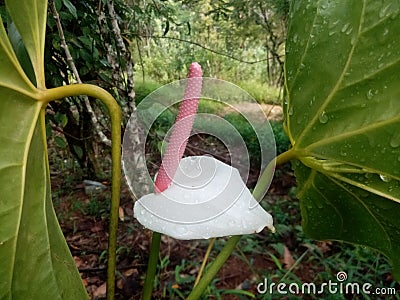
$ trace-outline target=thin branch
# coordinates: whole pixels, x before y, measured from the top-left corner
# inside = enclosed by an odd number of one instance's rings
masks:
[[[73,73],[78,83],[82,83],[80,76],[75,64],[68,47],[58,12],[55,5],[54,1],[50,1],[50,8],[53,14],[53,18],[55,19],[60,38],[61,42],[61,47],[64,49],[68,65]],[[85,106],[91,118],[91,121],[100,140],[102,142],[108,146],[111,146],[111,142],[103,132],[98,121],[96,116],[87,96],[82,96],[84,100]]]
[[[238,61],[242,63],[250,64],[254,64],[270,60],[275,58],[267,58],[259,60],[251,61],[244,60],[240,58],[231,55],[227,53],[216,50],[205,46],[199,43],[188,40],[183,39],[174,37],[166,36],[143,35],[142,35],[138,35],[141,37],[145,38],[162,39],[168,39],[186,43],[199,47],[208,51],[216,54],[222,56]],[[280,55],[279,57],[284,57],[284,55]]]

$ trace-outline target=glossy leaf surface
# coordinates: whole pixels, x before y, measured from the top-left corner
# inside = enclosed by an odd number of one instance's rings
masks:
[[[87,295],[60,228],[52,206],[44,121],[44,110],[45,104],[41,101],[44,91],[35,88],[24,73],[9,41],[1,19],[0,22],[0,146],[0,207],[0,299],[86,299]],[[31,32],[32,36],[26,37],[34,17],[45,21],[46,10],[36,11],[35,5],[39,8],[45,7],[46,1],[21,1],[15,6],[16,1],[7,1],[9,11],[17,26],[31,59],[38,82],[45,82],[42,72],[43,66],[39,66],[43,53],[40,46],[44,41],[44,35],[40,34],[45,25],[41,20]],[[33,15],[27,14],[30,7]]]
[[[285,125],[293,147],[292,151],[297,159],[293,164],[298,184],[298,194],[301,204],[304,231],[310,236],[317,239],[333,239],[371,246],[385,253],[393,261],[395,276],[400,276],[400,96],[400,3],[396,1],[378,1],[374,0],[354,1],[309,1],[301,0],[292,2],[288,37],[286,47],[286,97],[284,107]]]
[[[47,1],[39,0],[6,0],[8,11],[21,36],[33,66],[36,76],[36,80],[39,88],[45,88],[44,75],[44,48],[47,12]]]

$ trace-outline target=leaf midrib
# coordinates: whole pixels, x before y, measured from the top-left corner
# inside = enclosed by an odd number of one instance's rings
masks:
[[[387,199],[400,203],[400,199],[394,197],[388,193],[384,193],[378,190],[364,184],[362,184],[344,176],[340,176],[340,174],[339,174],[331,172],[324,173],[326,172],[321,172],[328,176],[332,177],[339,180],[351,185],[369,192]]]
[[[355,198],[357,202],[367,210],[370,216],[374,219],[376,223],[381,229],[383,231],[391,249],[393,249],[393,247],[391,239],[387,232],[387,231],[381,222],[377,219],[375,215],[370,209],[364,202],[360,200],[359,196],[355,194],[347,188],[342,184],[341,183],[336,181],[333,177],[329,176],[326,177],[338,186],[351,195],[354,200]]]
[[[365,5],[365,0],[362,0],[363,5],[360,16],[357,37],[352,45],[347,58],[346,63],[344,67],[342,72],[333,88],[327,97],[325,101],[319,108],[317,112],[314,116],[311,121],[307,123],[306,127],[304,129],[298,137],[296,142],[293,147],[296,148],[300,144],[302,139],[306,136],[308,132],[318,121],[320,116],[324,111],[327,106],[334,97],[340,86],[346,73],[351,61],[355,49],[360,37],[361,28],[364,21],[365,8],[366,4]]]
[[[11,267],[10,274],[12,274],[10,282],[10,290],[12,289],[14,277],[16,256],[17,251],[18,238],[21,226],[21,219],[23,208],[23,204],[25,195],[25,191],[27,166],[29,151],[36,124],[40,113],[41,108],[41,104],[38,102],[36,102],[37,108],[34,119],[36,121],[32,123],[29,129],[27,139],[25,145],[23,158],[22,163],[22,177],[21,190],[20,192],[21,196],[21,200],[18,218],[16,222],[17,222],[17,226],[16,233],[14,241],[13,250],[14,248],[13,254],[14,254],[11,258]]]
[[[329,145],[330,143],[334,143],[339,142],[343,140],[345,140],[352,136],[361,135],[359,134],[364,134],[369,131],[373,131],[381,127],[383,127],[389,125],[393,123],[400,122],[400,115],[394,118],[385,120],[378,122],[373,123],[367,126],[351,131],[341,133],[341,134],[330,137],[325,138],[313,143],[308,145],[305,150],[308,153],[312,152],[310,150],[314,149],[318,147]]]

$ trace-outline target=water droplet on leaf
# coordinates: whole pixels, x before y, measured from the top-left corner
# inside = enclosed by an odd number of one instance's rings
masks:
[[[344,32],[342,33],[346,32],[346,29],[347,31],[350,25],[350,23],[345,23],[347,24],[344,24],[341,30],[341,32]]]
[[[387,28],[385,28],[383,34],[384,36],[388,34],[389,33],[389,29]]]
[[[390,146],[394,148],[396,148],[400,146],[400,133],[396,133],[395,136],[394,134],[390,142]]]
[[[368,100],[371,100],[374,96],[374,92],[371,88],[367,93],[367,95],[366,95]]]
[[[390,9],[392,5],[392,3],[391,3],[387,4],[388,5],[382,7],[379,13],[379,17],[382,18],[389,16],[391,13],[391,9]]]
[[[319,121],[323,124],[326,124],[328,122],[329,118],[325,111],[323,111],[319,117]]]
[[[390,182],[391,180],[392,179],[388,176],[381,174],[379,174],[380,179],[385,182]]]

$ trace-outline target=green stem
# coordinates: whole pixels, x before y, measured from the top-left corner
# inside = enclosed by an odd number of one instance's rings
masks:
[[[233,236],[228,239],[223,248],[216,258],[211,264],[198,283],[186,300],[190,300],[199,299],[204,292],[207,287],[223,265],[229,257],[235,248],[241,237],[241,235],[236,235],[238,236]]]
[[[220,269],[229,257],[242,236],[239,235],[230,237],[221,251],[209,267],[206,272],[198,283],[194,288],[186,300],[192,300],[199,299],[205,290],[212,280],[217,274]],[[281,154],[268,164],[260,178],[254,190],[253,195],[256,200],[261,201],[260,197],[264,195],[265,191],[269,186],[270,181],[275,165],[280,165],[289,161],[296,157],[296,154],[293,148]]]
[[[149,300],[151,299],[154,281],[157,267],[159,251],[160,247],[161,237],[161,233],[155,232],[153,232],[152,237],[150,253],[147,269],[142,299],[145,300]]]
[[[101,100],[106,106],[108,108],[111,119],[112,161],[112,193],[110,215],[108,251],[107,287],[107,300],[114,300],[115,288],[116,251],[117,243],[118,214],[120,199],[121,158],[121,111],[119,105],[110,93],[99,87],[87,84],[75,84],[73,85],[67,85],[43,91],[41,99],[44,103],[48,103],[53,100],[74,96],[85,95]]]
[[[255,187],[253,192],[253,196],[256,200],[261,201],[267,190],[274,174],[274,170],[276,165],[280,165],[291,160],[295,158],[296,154],[294,149],[292,148],[287,151],[283,153],[282,153],[269,163],[263,172],[258,181]]]
[[[203,273],[206,266],[207,261],[210,254],[213,246],[215,242],[216,238],[212,238],[209,242],[209,244],[203,259],[200,269],[195,281],[194,286],[194,287],[197,285],[201,278]]]

